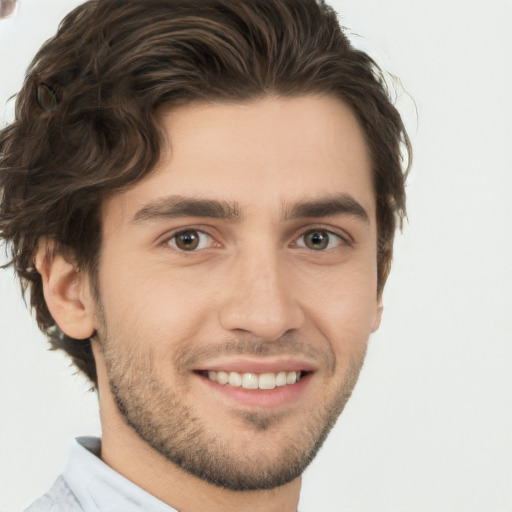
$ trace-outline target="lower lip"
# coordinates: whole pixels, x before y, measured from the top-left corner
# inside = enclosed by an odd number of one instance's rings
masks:
[[[312,374],[308,373],[301,378],[296,384],[273,388],[272,390],[263,390],[259,389],[253,390],[248,390],[242,387],[231,386],[227,384],[223,385],[213,381],[202,375],[197,375],[212,391],[220,393],[227,398],[235,401],[242,405],[253,407],[267,408],[283,406],[297,400],[307,387],[311,378]]]

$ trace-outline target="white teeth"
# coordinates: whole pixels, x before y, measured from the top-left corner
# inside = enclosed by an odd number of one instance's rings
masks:
[[[260,374],[259,379],[259,388],[262,389],[274,389],[276,386],[276,378],[275,374],[271,373],[263,373],[265,374]]]
[[[207,371],[208,379],[223,385],[228,384],[235,387],[241,387],[252,390],[257,389],[269,390],[287,385],[292,385],[299,381],[301,377],[301,372],[292,371],[288,372],[269,373],[257,374],[248,372],[241,374],[237,372],[213,371]]]
[[[276,386],[281,387],[281,386],[285,386],[287,383],[287,376],[286,372],[282,371],[284,372],[279,372],[276,376]]]
[[[242,387],[246,389],[258,389],[259,385],[259,380],[257,375],[253,373],[244,373],[242,379]]]
[[[295,371],[294,371],[287,373],[287,379],[286,377],[287,383],[288,385],[293,384],[297,381],[297,375]]]
[[[242,377],[239,373],[235,372],[230,372],[229,377],[229,385],[236,387],[240,387],[242,384]]]
[[[227,372],[221,371],[217,371],[219,372],[212,372],[212,373],[216,374],[216,381],[220,384],[224,385],[228,383],[229,381],[229,376]],[[211,379],[210,375],[210,371],[208,375],[210,379],[215,381],[215,379]]]

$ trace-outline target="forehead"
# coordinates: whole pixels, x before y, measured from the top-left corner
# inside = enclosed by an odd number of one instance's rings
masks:
[[[228,201],[239,206],[242,212],[256,212],[260,215],[267,211],[275,214],[301,201],[321,199],[332,195],[349,194],[373,216],[375,203],[371,174],[371,164],[363,132],[351,110],[340,100],[330,96],[309,95],[294,97],[271,96],[244,103],[196,103],[160,111],[159,122],[163,137],[160,161],[151,173],[128,190],[107,199],[103,209],[104,221],[115,217],[116,222],[128,221],[148,203],[169,196],[176,196]]]

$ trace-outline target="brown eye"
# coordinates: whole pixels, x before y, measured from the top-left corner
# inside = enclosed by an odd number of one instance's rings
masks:
[[[342,240],[339,236],[324,230],[317,229],[319,230],[313,230],[306,233],[297,241],[297,246],[306,248],[317,251],[320,251],[328,249],[332,249],[340,244]]]
[[[200,233],[195,230],[187,230],[174,235],[173,239],[175,244],[178,249],[186,251],[192,251],[198,248],[200,244],[201,240]]]

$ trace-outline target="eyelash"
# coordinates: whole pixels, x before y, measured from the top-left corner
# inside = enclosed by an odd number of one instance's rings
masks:
[[[323,227],[319,227],[309,229],[296,238],[291,247],[297,247],[301,249],[308,249],[313,252],[329,252],[341,246],[352,246],[352,242],[347,235],[343,236]],[[181,253],[189,253],[198,252],[209,248],[203,245],[212,243],[213,238],[210,234],[200,229],[194,228],[186,228],[175,232],[164,239],[163,244],[169,246],[173,249]],[[305,245],[304,237],[315,233],[324,233],[328,235],[327,243],[329,246],[334,239],[336,245],[333,247],[314,249]],[[187,250],[179,247],[176,242],[177,237],[186,233],[197,234],[199,238],[198,245],[190,250]]]

